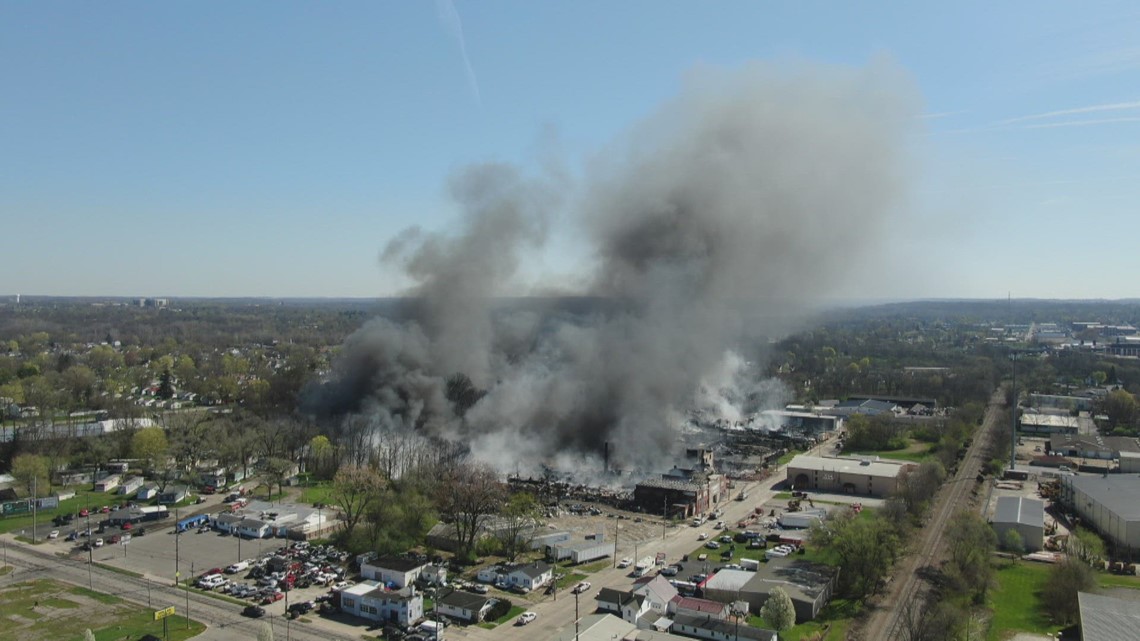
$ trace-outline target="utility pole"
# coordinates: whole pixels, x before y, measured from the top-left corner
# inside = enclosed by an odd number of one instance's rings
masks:
[[[179,513],[176,507],[175,512],[176,528],[174,533],[176,537],[176,552],[175,575],[175,582],[174,586],[177,588],[180,576],[180,567],[179,563],[180,559],[179,548],[179,544],[181,533],[178,523]]]
[[[38,475],[33,473],[33,490],[31,499],[31,503],[33,522],[32,534],[31,538],[33,546],[35,543],[36,529],[37,505],[38,485],[37,487]]]
[[[1011,441],[1010,464],[1010,468],[1012,471],[1015,467],[1017,436],[1017,426],[1018,396],[1016,384],[1016,354],[1011,351],[1010,357],[1011,361],[1012,395],[1011,410]]]
[[[663,498],[663,513],[662,536],[662,540],[664,541],[666,537],[666,530],[668,519],[668,512],[667,508],[668,502],[668,498],[667,496]]]
[[[574,591],[575,599],[575,641],[579,641],[579,591]]]
[[[189,581],[185,584],[186,600],[186,628],[189,629],[190,625],[190,617],[189,594]],[[191,579],[194,574],[194,564],[192,560],[191,573]]]

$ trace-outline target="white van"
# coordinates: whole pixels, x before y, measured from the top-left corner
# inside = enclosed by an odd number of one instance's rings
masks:
[[[229,566],[224,571],[229,574],[234,574],[243,571],[249,567],[249,561],[241,561]]]

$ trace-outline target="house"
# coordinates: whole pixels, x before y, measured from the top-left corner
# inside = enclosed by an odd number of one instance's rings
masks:
[[[476,573],[476,578],[479,582],[486,583],[494,583],[499,582],[500,578],[505,574],[502,566],[495,565],[482,568]]]
[[[424,585],[435,586],[447,586],[447,570],[446,566],[440,565],[428,565],[423,568],[419,574],[418,581]]]
[[[213,517],[211,522],[214,529],[231,534],[235,534],[237,527],[247,517],[237,514],[230,514],[222,513]]]
[[[213,466],[199,470],[199,480],[202,487],[212,487],[216,489],[225,487],[227,483],[226,471],[224,467],[216,467]]]
[[[149,500],[155,498],[158,494],[158,487],[156,483],[150,482],[142,484],[136,494],[136,499],[141,500]]]
[[[368,580],[380,581],[386,585],[402,588],[414,583],[428,564],[407,556],[385,556],[362,563],[360,570],[361,576]]]
[[[668,615],[672,601],[679,596],[677,589],[662,575],[656,575],[652,577],[646,577],[635,582],[632,592],[636,595],[644,596],[651,610],[660,616]]]
[[[612,588],[604,587],[599,590],[595,597],[597,611],[612,613],[620,616],[622,612],[622,604],[629,593],[624,591],[619,590]]]
[[[435,611],[442,615],[468,623],[477,623],[482,621],[494,603],[492,598],[464,591],[452,590],[441,596],[437,596],[435,603]]]
[[[507,582],[512,585],[523,587],[529,591],[544,585],[553,578],[553,566],[543,561],[537,561],[531,564],[526,564],[509,568],[506,574]]]
[[[998,498],[992,524],[993,529],[1001,541],[1007,531],[1014,531],[1018,533],[1027,552],[1033,552],[1042,549],[1044,536],[1044,501],[1020,496],[1003,496]]]
[[[158,494],[158,503],[163,504],[172,504],[180,502],[186,499],[189,495],[189,489],[185,486],[173,486]]]
[[[739,625],[735,622],[706,615],[677,614],[674,618],[671,631],[678,634],[704,639],[710,639],[716,641],[735,641],[739,640],[756,641],[778,641],[778,634],[774,631],[751,627],[746,622]]]
[[[272,537],[274,534],[274,530],[272,526],[261,519],[251,518],[244,518],[231,528],[236,531],[236,535],[248,538],[255,538],[259,539]]]
[[[134,493],[142,487],[144,480],[142,477],[134,476],[123,481],[118,489],[118,493],[122,495],[128,495]]]
[[[102,479],[95,481],[93,491],[98,492],[108,492],[118,487],[121,481],[121,476],[116,474],[112,474],[102,478]]]
[[[730,617],[731,604],[694,597],[678,597],[672,602],[671,614],[678,615],[689,615],[695,617],[705,617],[710,616],[717,619],[725,620]]]
[[[340,603],[342,610],[358,617],[381,622],[408,626],[423,617],[423,596],[412,586],[398,590],[390,591],[385,589],[377,582],[362,582],[340,592]]]
[[[1081,637],[1082,641],[1120,641],[1128,639],[1137,639],[1137,632],[1140,628],[1140,608],[1136,607],[1136,602],[1112,597],[1079,592],[1078,601]]]
[[[624,591],[603,587],[595,597],[596,606],[599,611],[613,613],[622,617],[624,621],[635,624],[638,628],[648,629],[657,621],[665,617],[672,611],[673,603],[680,598],[676,588],[662,576],[658,575],[653,577],[646,577],[635,582],[633,589]]]

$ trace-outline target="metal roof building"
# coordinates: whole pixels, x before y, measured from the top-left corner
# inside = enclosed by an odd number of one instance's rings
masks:
[[[1083,641],[1117,641],[1140,640],[1140,610],[1135,602],[1104,596],[1080,592],[1078,596],[1081,636]]]
[[[1061,480],[1061,502],[1117,545],[1135,549],[1140,548],[1140,476],[1133,474],[1115,474],[1103,476],[1064,476]]]
[[[1000,540],[1008,530],[1016,531],[1020,536],[1027,552],[1042,550],[1044,535],[1044,501],[1018,496],[1004,496],[998,498],[992,525]]]
[[[879,460],[875,457],[850,458],[844,457],[822,457],[797,455],[787,465],[787,482],[797,490],[815,490],[828,492],[886,497],[897,488],[898,477],[913,464]]]

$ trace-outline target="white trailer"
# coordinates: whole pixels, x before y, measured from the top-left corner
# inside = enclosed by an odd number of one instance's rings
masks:
[[[557,544],[548,547],[548,555],[553,561],[569,560],[573,563],[578,564],[604,558],[615,554],[617,545],[613,542],[585,541],[586,542]]]
[[[637,577],[642,577],[651,571],[655,566],[655,561],[653,556],[646,556],[638,561],[635,566],[634,575]]]

